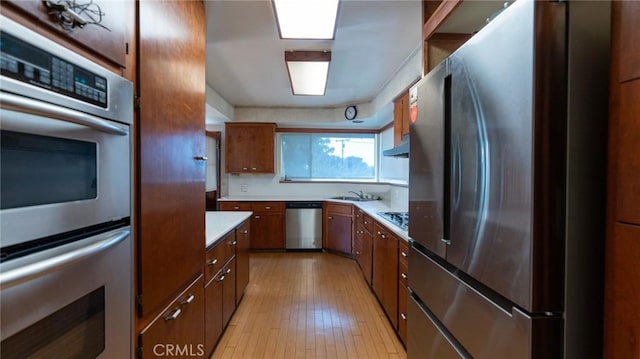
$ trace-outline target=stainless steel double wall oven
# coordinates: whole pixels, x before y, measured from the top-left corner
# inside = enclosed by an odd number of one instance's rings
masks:
[[[1,238],[0,279],[1,338],[0,353],[1,358],[45,357],[50,358],[126,358],[131,354],[132,301],[132,241],[130,235],[131,197],[131,127],[133,116],[132,83],[5,17],[1,17],[0,138],[0,232]]]

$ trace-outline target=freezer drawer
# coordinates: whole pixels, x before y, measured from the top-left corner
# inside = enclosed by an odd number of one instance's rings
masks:
[[[412,295],[407,302],[408,310],[407,322],[408,328],[407,357],[409,359],[419,358],[432,359],[451,359],[468,358],[469,356],[450,339],[437,326],[437,320],[425,309],[420,306]]]
[[[414,293],[449,331],[460,344],[475,358],[556,358],[562,356],[562,320],[561,316],[530,315],[515,307],[505,300],[490,292],[481,293],[482,287],[473,288],[447,269],[435,259],[412,247],[409,259],[409,286]]]

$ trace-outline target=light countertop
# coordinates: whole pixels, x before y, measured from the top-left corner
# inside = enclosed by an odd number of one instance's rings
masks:
[[[231,231],[251,216],[252,212],[248,211],[207,211],[205,221],[206,245],[205,249],[214,244],[218,240]]]
[[[396,212],[406,212],[406,208],[397,208],[393,206],[386,200],[364,201],[356,201],[340,200],[317,196],[286,196],[276,195],[274,196],[242,196],[224,197],[218,200],[221,201],[327,201],[352,204],[361,209],[361,210],[401,238],[407,241],[410,239],[408,232],[393,224],[377,214],[377,212],[387,212],[391,211]]]

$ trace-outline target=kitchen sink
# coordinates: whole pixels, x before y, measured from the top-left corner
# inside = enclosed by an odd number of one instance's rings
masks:
[[[330,199],[344,200],[351,201],[372,201],[379,200],[376,198],[362,198],[354,196],[337,196],[333,197],[328,198]]]

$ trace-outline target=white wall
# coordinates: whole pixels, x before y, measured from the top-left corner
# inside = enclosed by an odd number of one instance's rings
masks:
[[[408,184],[409,174],[409,158],[404,158],[388,157],[382,156],[382,151],[392,148],[394,145],[394,131],[392,127],[380,133],[380,151],[379,155],[380,161],[379,180],[382,182],[388,182],[398,184]]]

